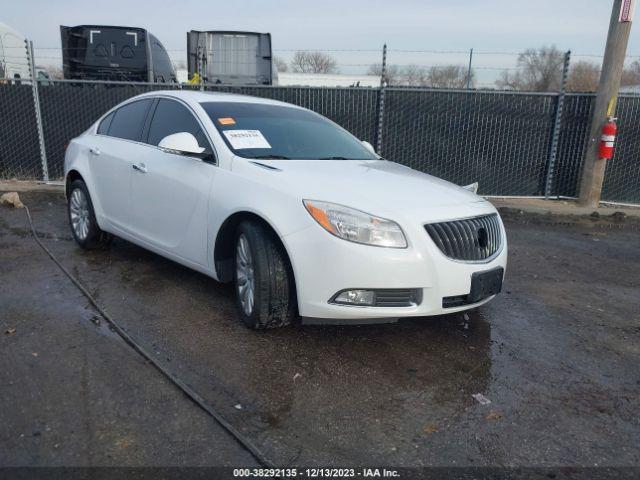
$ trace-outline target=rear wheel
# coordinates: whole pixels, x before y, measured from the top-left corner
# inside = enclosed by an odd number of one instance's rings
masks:
[[[84,181],[78,179],[73,181],[69,190],[68,201],[68,215],[72,233],[75,240],[79,246],[85,249],[91,249],[106,246],[111,242],[112,236],[99,228],[89,193]]]
[[[295,316],[296,310],[295,288],[290,266],[284,249],[271,232],[261,225],[253,222],[243,222],[238,227],[236,235],[235,262],[235,281],[237,304],[243,321],[247,327],[254,329],[276,328],[290,324]]]

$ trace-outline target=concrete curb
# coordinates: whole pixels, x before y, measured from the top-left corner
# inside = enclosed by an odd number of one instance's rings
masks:
[[[5,192],[11,191],[22,192],[64,192],[64,186],[62,182],[56,183],[50,183],[27,181],[10,180],[6,181],[0,181],[0,191]]]
[[[571,200],[555,200],[516,198],[491,198],[487,199],[497,207],[504,219],[515,220],[519,217],[524,216],[547,222],[582,223],[586,221],[598,225],[609,225],[640,224],[640,207],[617,206],[610,204],[603,204],[596,209],[583,207]]]

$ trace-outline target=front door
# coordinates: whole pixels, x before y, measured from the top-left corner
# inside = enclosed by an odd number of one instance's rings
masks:
[[[208,200],[215,167],[198,159],[165,152],[149,145],[148,149],[153,151],[150,155],[146,155],[143,169],[133,171],[131,179],[131,222],[136,236],[156,247],[202,265],[207,265],[207,226]]]
[[[207,266],[207,223],[210,190],[217,166],[200,159],[166,151],[157,146],[163,138],[174,133],[185,132],[193,134],[201,146],[210,151],[211,146],[194,114],[184,104],[172,99],[160,99],[151,119],[146,140],[147,144],[144,164],[133,170],[130,190],[132,223],[137,237],[157,248],[203,266]]]

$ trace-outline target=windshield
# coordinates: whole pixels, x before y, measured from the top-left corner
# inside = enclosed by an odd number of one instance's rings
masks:
[[[318,114],[305,110],[285,106],[251,103],[229,102],[207,102],[201,104],[220,133],[227,145],[236,155],[247,158],[292,159],[314,160],[321,159],[354,160],[373,160],[379,158],[372,153],[357,139],[345,130]]]

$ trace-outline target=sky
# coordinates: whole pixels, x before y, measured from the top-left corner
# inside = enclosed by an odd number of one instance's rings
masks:
[[[160,39],[175,62],[185,59],[187,30],[239,30],[271,32],[274,52],[287,61],[296,49],[325,50],[336,58],[342,73],[359,73],[365,71],[367,65],[380,62],[382,45],[386,43],[389,49],[388,62],[401,65],[415,64],[424,66],[468,63],[468,49],[474,48],[474,65],[481,77],[488,79],[500,69],[516,66],[517,52],[527,48],[553,44],[562,50],[572,49],[573,59],[601,61],[611,10],[612,0],[421,0],[380,1],[376,0],[271,0],[230,0],[226,1],[188,0],[177,1],[113,0],[97,2],[85,0],[0,0],[0,19],[34,42],[37,62],[45,65],[59,63],[60,25],[96,24],[121,25],[146,28]],[[639,6],[629,42],[628,53],[631,61],[640,55]]]

